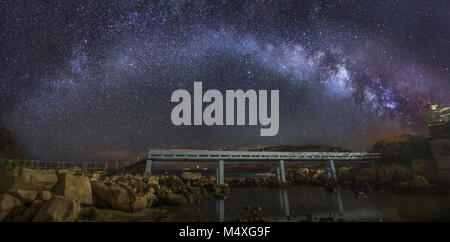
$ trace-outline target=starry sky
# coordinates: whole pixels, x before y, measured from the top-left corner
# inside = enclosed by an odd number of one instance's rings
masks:
[[[268,145],[326,144],[362,151],[375,140],[398,134],[427,134],[423,108],[428,100],[443,106],[450,105],[450,24],[450,1],[444,1],[214,1],[146,1],[120,0],[98,1],[27,1],[5,0],[0,3],[0,125],[11,130],[27,155],[32,159],[65,160],[106,160],[135,159],[151,148],[207,148],[226,147],[230,149]],[[260,126],[173,126],[169,115],[176,104],[170,102],[170,95],[177,89],[186,89],[192,93],[194,80],[203,82],[203,89],[234,90],[280,90],[280,129],[277,136],[260,137]]]

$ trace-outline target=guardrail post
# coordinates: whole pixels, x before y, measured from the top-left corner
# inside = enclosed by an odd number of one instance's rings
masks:
[[[224,184],[224,162],[223,160],[219,160],[218,169],[217,167],[216,182],[218,184]]]
[[[151,174],[152,164],[152,160],[150,159],[149,158],[146,162],[145,172],[150,172]]]

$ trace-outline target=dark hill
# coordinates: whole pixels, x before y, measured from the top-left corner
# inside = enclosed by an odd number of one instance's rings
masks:
[[[4,128],[0,128],[0,159],[27,159],[27,158],[22,151],[22,150],[17,143],[13,137],[11,132],[8,130]]]

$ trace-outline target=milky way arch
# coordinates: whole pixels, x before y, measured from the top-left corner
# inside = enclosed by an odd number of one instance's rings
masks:
[[[376,139],[395,134],[427,132],[423,120],[423,108],[427,100],[450,106],[448,95],[450,88],[448,70],[449,58],[449,3],[414,2],[409,4],[387,1],[376,3],[337,3],[330,1],[303,3],[296,1],[271,1],[256,3],[234,3],[225,1],[209,4],[197,1],[143,3],[139,1],[84,2],[68,3],[57,1],[52,4],[40,3],[36,5],[7,1],[1,3],[1,69],[0,98],[1,122],[14,133],[31,158],[50,159],[133,159],[150,147],[185,147],[212,148],[223,146],[234,148],[265,145],[322,143],[362,150]],[[260,137],[258,127],[174,127],[170,120],[170,94],[178,88],[192,90],[193,81],[202,81],[205,89],[270,89],[280,89],[280,133],[274,137]]]

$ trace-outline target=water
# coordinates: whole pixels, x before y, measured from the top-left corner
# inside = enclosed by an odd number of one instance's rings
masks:
[[[334,220],[353,221],[450,221],[450,201],[449,192],[440,195],[422,194],[401,194],[385,191],[386,192],[372,191],[367,198],[356,198],[354,193],[350,189],[340,188],[334,193],[327,192],[322,186],[307,186],[291,185],[283,188],[258,186],[250,187],[232,187],[228,198],[222,201],[206,200],[202,201],[198,204],[189,204],[172,219],[179,221],[233,221],[239,218],[248,218],[252,212],[245,207],[261,207],[260,216],[267,221],[300,221],[306,219],[306,213],[314,218],[328,218],[333,217]],[[260,177],[267,177],[275,175],[272,170],[253,172],[243,172],[227,170],[225,178]],[[202,175],[215,175],[215,168],[207,171],[202,171]],[[180,170],[169,170],[169,174],[181,174]],[[163,169],[158,173],[163,174]]]
[[[284,188],[256,187],[232,187],[228,198],[222,201],[206,200],[199,203],[187,205],[182,211],[174,217],[174,221],[233,221],[239,218],[248,218],[251,214],[246,207],[255,207],[260,206],[261,210],[260,215],[267,221],[300,221],[306,218],[305,213],[317,218],[328,218],[333,217],[335,221],[339,220],[348,221],[450,221],[450,200],[448,195],[424,195],[397,194],[390,192],[371,192],[367,198],[356,198],[353,192],[347,189],[341,188],[335,193],[326,192],[323,187],[313,186],[288,186]]]

